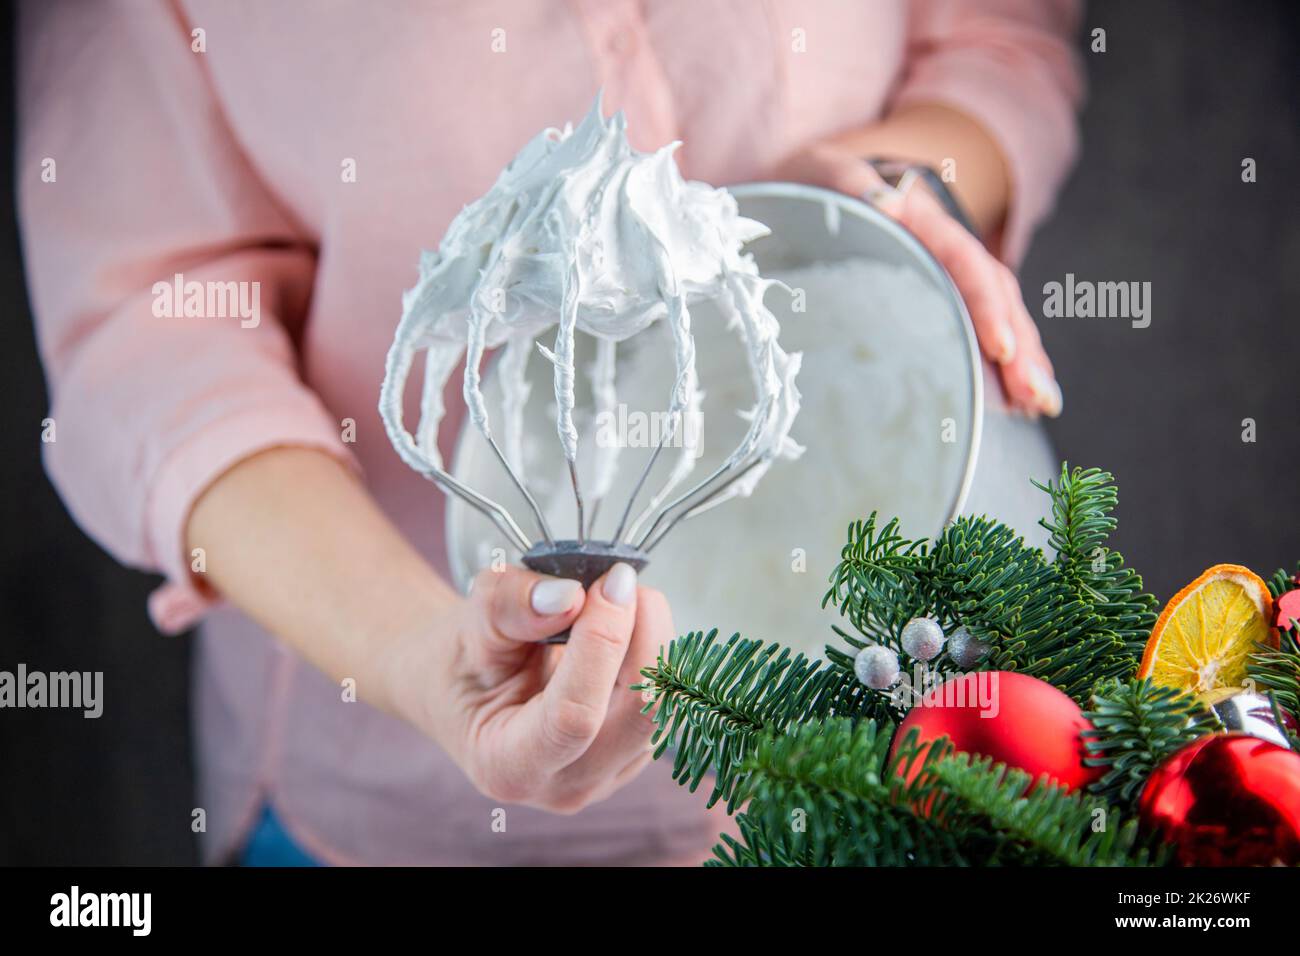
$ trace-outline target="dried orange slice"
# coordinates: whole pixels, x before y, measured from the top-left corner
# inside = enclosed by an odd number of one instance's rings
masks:
[[[1273,612],[1271,595],[1264,581],[1245,567],[1222,563],[1207,570],[1180,591],[1166,605],[1151,633],[1137,676],[1200,695],[1211,695],[1226,688],[1240,688],[1247,677],[1246,664],[1257,643],[1278,647],[1278,636],[1271,626]]]

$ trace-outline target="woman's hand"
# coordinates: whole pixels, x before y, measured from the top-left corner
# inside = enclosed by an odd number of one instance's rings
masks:
[[[903,194],[888,186],[857,152],[843,145],[825,142],[789,157],[776,172],[781,178],[824,186],[867,200],[910,230],[946,269],[966,303],[983,354],[997,366],[1005,390],[1012,405],[1030,414],[1060,415],[1063,397],[1035,324],[1024,303],[1017,279],[1009,268],[995,258],[980,241],[949,216],[929,190],[918,182]]]
[[[480,573],[448,633],[414,635],[416,657],[401,659],[401,669],[412,678],[401,693],[409,718],[441,742],[479,791],[492,798],[569,814],[604,798],[632,779],[650,761],[651,720],[640,712],[644,701],[629,687],[638,681],[641,668],[652,663],[659,647],[673,638],[671,613],[660,592],[638,586],[634,569],[619,563],[585,593],[577,582],[547,577],[514,567]],[[539,642],[567,628],[572,628],[567,645],[544,647]]]
[[[650,759],[651,720],[640,712],[644,702],[630,687],[674,634],[669,607],[660,592],[638,587],[634,570],[619,564],[585,592],[577,584],[512,567],[480,573],[468,598],[457,595],[409,545],[341,463],[317,451],[277,447],[240,462],[214,482],[199,499],[188,522],[187,547],[205,549],[209,569],[204,582],[236,604],[335,681],[351,680],[360,699],[408,722],[443,747],[483,793],[498,799],[569,813],[605,797],[632,778]],[[569,644],[547,648],[539,642],[571,626]]]

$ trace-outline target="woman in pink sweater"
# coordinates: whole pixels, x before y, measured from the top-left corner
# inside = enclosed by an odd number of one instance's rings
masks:
[[[58,435],[46,448],[46,469],[81,527],[124,563],[166,575],[149,608],[159,629],[172,634],[200,622],[194,690],[205,858],[217,862],[238,854],[265,808],[314,859],[332,863],[652,863],[703,858],[720,824],[664,773],[646,773],[648,725],[628,684],[673,632],[668,603],[621,565],[590,589],[518,570],[483,576],[467,599],[448,586],[440,500],[392,453],[375,409],[385,352],[420,249],[435,248],[444,228],[538,129],[580,118],[601,86],[607,110],[625,109],[634,146],[645,151],[680,138],[683,174],[718,185],[783,176],[870,196],[914,230],[953,274],[1012,402],[1030,411],[1057,414],[1062,399],[1011,271],[1073,158],[1080,79],[1070,43],[1078,12],[1070,0],[880,0],[872,3],[700,0],[340,4],[203,0],[67,3],[44,0],[22,10],[19,185],[25,256]],[[957,164],[955,191],[988,244],[982,247],[920,186],[903,195],[882,187],[866,156]],[[178,283],[235,283],[234,315],[192,317],[167,294]],[[574,636],[551,673],[533,642],[572,623]],[[443,448],[459,423],[460,390],[452,385]]]

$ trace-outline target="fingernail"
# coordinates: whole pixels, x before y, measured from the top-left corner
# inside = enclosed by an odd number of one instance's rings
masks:
[[[998,343],[997,347],[998,353],[997,360],[999,364],[1005,364],[1010,362],[1014,358],[1016,350],[1016,344],[1015,339],[1008,327],[1003,326],[998,334]]]
[[[1059,384],[1040,366],[1033,366],[1030,376],[1030,387],[1037,405],[1048,417],[1059,417],[1063,406],[1063,397]]]
[[[637,583],[637,576],[635,571],[630,565],[621,562],[614,565],[608,573],[602,586],[602,592],[606,599],[619,606],[625,606],[630,605],[635,596]]]
[[[547,578],[537,583],[533,588],[531,594],[531,607],[537,613],[543,615],[555,615],[569,610],[574,604],[578,594],[582,589],[580,582],[574,580],[555,578]]]
[[[866,190],[863,198],[869,203],[889,215],[895,215],[902,207],[904,196],[896,189],[887,185],[883,185]]]

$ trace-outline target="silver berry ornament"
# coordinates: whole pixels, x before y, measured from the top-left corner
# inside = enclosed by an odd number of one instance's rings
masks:
[[[858,652],[854,661],[854,671],[857,678],[864,685],[875,690],[885,690],[892,686],[899,678],[900,668],[897,656],[891,649],[878,645],[868,645]]]
[[[937,620],[931,617],[915,617],[907,622],[901,633],[901,644],[904,651],[912,658],[922,661],[929,661],[938,656],[944,648],[945,635]]]
[[[947,648],[949,658],[958,666],[964,668],[973,668],[988,654],[990,647],[987,643],[978,639],[964,626],[959,626],[949,638]]]

